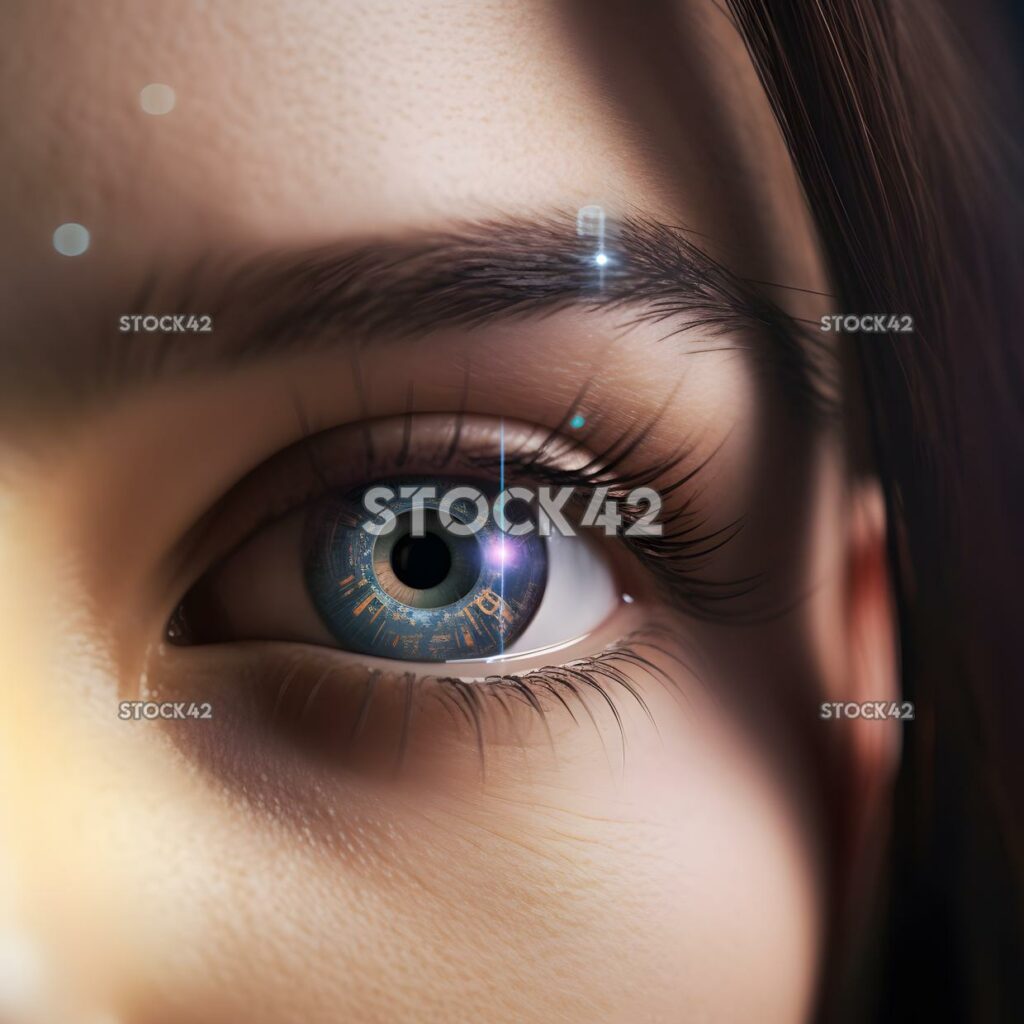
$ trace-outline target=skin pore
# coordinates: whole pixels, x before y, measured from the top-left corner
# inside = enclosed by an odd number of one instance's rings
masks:
[[[841,424],[807,425],[772,361],[750,338],[574,302],[543,315],[351,335],[330,325],[317,344],[160,377],[126,389],[80,382],[91,357],[72,351],[135,307],[148,273],[178,280],[200,260],[193,302],[208,301],[238,281],[227,269],[268,254],[401,242],[486,222],[542,221],[575,236],[575,210],[597,202],[610,216],[679,225],[735,275],[808,290],[769,294],[793,318],[827,312],[827,283],[797,184],[740,40],[714,5],[690,4],[680,13],[689,56],[679,67],[690,100],[675,117],[629,120],[568,14],[550,3],[105,3],[11,3],[0,17],[2,35],[23,41],[3,72],[11,181],[0,255],[12,392],[0,456],[0,648],[9,706],[0,723],[0,805],[10,828],[0,841],[2,929],[40,965],[30,1004],[70,1021],[626,1021],[801,1021],[811,1013],[825,953],[838,835],[866,847],[895,756],[894,723],[819,724],[820,701],[888,699],[895,691],[879,504],[872,488],[851,478]],[[668,515],[694,497],[710,531],[744,527],[699,567],[719,580],[764,574],[772,616],[711,622],[672,602],[647,566],[616,537],[593,546],[632,597],[553,663],[591,656],[638,630],[663,631],[625,674],[644,700],[584,694],[573,715],[548,692],[543,718],[525,701],[489,704],[480,734],[428,693],[438,667],[342,654],[266,634],[279,608],[301,615],[300,553],[283,546],[267,569],[269,602],[252,611],[265,644],[167,645],[166,624],[190,589],[249,539],[239,524],[284,501],[270,460],[312,435],[320,464],[367,484],[365,431],[377,431],[375,457],[389,463],[388,422],[409,425],[405,467],[422,473],[457,417],[476,425],[476,455],[492,455],[497,423],[527,452],[578,408],[587,410],[586,451],[601,454],[625,436],[643,435],[628,469],[656,468]],[[299,658],[307,693],[326,672],[340,724],[314,752],[261,711]],[[210,701],[212,722],[121,722],[118,700],[152,695]],[[376,709],[352,759],[330,758],[330,736],[348,731],[347,706],[372,669],[380,671]],[[378,771],[403,727],[405,675],[426,686],[410,731],[408,772]],[[89,227],[90,250],[73,259],[53,252],[53,228],[68,221]],[[176,107],[161,117],[143,112],[137,96],[150,81],[172,85]],[[673,489],[683,442],[700,487]],[[247,594],[226,576],[217,597],[241,616]],[[50,370],[46,387],[28,348],[36,338]],[[142,333],[119,340],[137,351],[158,341]],[[245,322],[214,318],[218,340]]]

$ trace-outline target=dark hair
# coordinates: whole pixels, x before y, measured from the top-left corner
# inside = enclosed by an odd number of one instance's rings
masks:
[[[935,0],[890,4],[874,0],[770,4],[755,0],[728,0],[783,133],[808,198],[843,309],[911,312],[917,331],[857,345],[875,466],[887,495],[891,565],[898,601],[904,693],[915,702],[917,721],[905,731],[905,755],[896,793],[888,889],[880,934],[856,968],[835,983],[830,1018],[887,1021],[1024,1021],[1024,976],[1020,789],[1024,774],[1020,731],[1024,724],[1024,646],[1019,635],[1024,563],[1024,371],[1020,201],[1012,184],[1021,180],[1020,153],[1008,131],[1017,124],[1019,81],[997,38],[998,13],[973,4],[959,22]]]
[[[1014,182],[1022,180],[1019,150],[1010,130],[1018,125],[1020,85],[997,8],[965,3],[957,16],[938,0],[722,0],[748,49],[803,187],[825,255],[838,310],[913,315],[915,332],[857,341],[852,361],[864,401],[871,466],[886,494],[891,572],[898,610],[903,691],[915,703],[916,721],[904,731],[904,755],[895,794],[884,890],[874,923],[851,937],[849,893],[838,892],[820,1017],[828,1021],[1024,1021],[1024,874],[1019,793],[1024,776],[1024,643],[1017,634],[1024,605],[1024,389],[1022,219]],[[676,82],[681,43],[672,0],[576,2],[576,29],[615,40],[617,59],[601,61],[604,80],[630,60],[642,62],[648,90],[661,89],[655,104],[687,102]]]

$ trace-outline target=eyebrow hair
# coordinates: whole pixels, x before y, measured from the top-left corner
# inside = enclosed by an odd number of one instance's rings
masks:
[[[628,312],[627,323],[665,323],[668,337],[685,329],[711,340],[728,335],[767,355],[807,412],[822,411],[830,394],[813,338],[804,326],[761,293],[755,282],[738,277],[693,243],[683,229],[637,217],[609,224],[605,238],[577,234],[573,215],[469,222],[448,230],[412,232],[406,236],[259,254],[255,257],[207,256],[176,277],[162,269],[151,272],[127,303],[103,302],[93,318],[89,339],[69,338],[59,352],[44,344],[22,346],[16,372],[3,375],[9,383],[31,377],[33,395],[55,394],[61,405],[105,400],[168,377],[209,372],[295,353],[427,334],[442,327],[482,328],[492,321],[546,317],[571,307]],[[117,331],[118,317],[124,315],[198,314],[212,317],[213,333],[131,334]]]

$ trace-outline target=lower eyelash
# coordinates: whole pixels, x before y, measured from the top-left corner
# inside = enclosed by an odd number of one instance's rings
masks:
[[[601,728],[591,703],[595,698],[610,713],[619,733],[623,766],[627,756],[627,741],[620,704],[624,698],[638,705],[657,730],[657,725],[643,695],[628,674],[629,670],[641,672],[646,678],[676,693],[679,688],[671,676],[651,659],[657,654],[670,660],[691,676],[695,672],[676,649],[679,639],[668,627],[656,625],[637,630],[596,654],[557,666],[547,666],[519,674],[495,674],[477,679],[441,675],[419,676],[409,672],[394,677],[395,684],[385,683],[380,669],[368,672],[346,741],[339,744],[338,757],[343,760],[362,735],[377,697],[384,686],[401,690],[402,711],[394,767],[396,773],[403,766],[417,715],[417,702],[430,699],[440,704],[458,728],[469,730],[477,754],[481,779],[486,777],[488,723],[492,715],[501,715],[513,723],[511,702],[515,702],[539,717],[553,750],[554,740],[548,722],[549,714],[565,712],[578,725],[588,723],[600,732]],[[302,703],[301,716],[315,715],[315,707],[324,692],[330,669],[320,674]],[[279,687],[274,714],[276,718],[285,692],[299,673],[290,670]]]

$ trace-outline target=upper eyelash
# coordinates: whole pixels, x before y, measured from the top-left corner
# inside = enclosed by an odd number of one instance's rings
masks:
[[[661,536],[623,534],[622,540],[665,587],[675,604],[694,617],[712,621],[736,621],[737,616],[748,617],[755,614],[749,609],[741,613],[732,601],[751,595],[763,583],[763,573],[734,579],[717,580],[696,574],[703,562],[737,535],[743,528],[742,518],[716,528],[709,527],[710,517],[699,509],[694,491],[666,517]],[[627,470],[624,466],[659,420],[660,412],[632,431],[624,434],[601,451],[597,451],[583,467],[567,470],[561,463],[565,456],[581,449],[588,450],[588,434],[574,440],[553,429],[536,449],[525,453],[507,452],[501,457],[506,473],[519,472],[547,485],[565,485],[591,492],[606,486],[626,524],[636,523],[643,511],[628,503],[628,494],[635,488],[650,486],[686,464],[695,450],[691,443],[682,443],[668,459]],[[717,454],[718,448],[659,492],[663,497],[691,485]],[[466,460],[479,468],[497,469],[498,458],[490,456],[468,456]],[[571,409],[561,424],[567,424]]]
[[[760,587],[761,574],[733,579],[713,579],[704,570],[708,557],[735,537],[744,526],[740,520],[717,527],[709,525],[710,518],[698,505],[694,482],[714,456],[714,452],[698,464],[684,469],[695,447],[686,441],[667,460],[628,467],[642,449],[644,440],[663,414],[665,406],[633,430],[624,433],[602,449],[594,451],[588,444],[600,422],[592,418],[589,432],[569,438],[563,431],[585,396],[586,384],[555,427],[548,429],[538,445],[505,452],[504,466],[506,477],[518,475],[540,484],[567,485],[586,497],[603,486],[618,503],[618,510],[627,527],[638,520],[643,511],[628,503],[628,494],[634,487],[649,486],[677,469],[680,476],[659,491],[664,496],[688,487],[694,490],[663,519],[661,536],[621,536],[621,541],[661,585],[668,602],[692,617],[712,621],[738,622],[764,614],[740,607],[740,601]],[[293,400],[300,436],[294,447],[305,453],[313,484],[253,519],[244,534],[219,553],[216,562],[223,561],[262,530],[337,488],[321,459],[315,440],[327,432],[314,430],[299,397]],[[457,411],[452,441],[417,459],[421,470],[457,466],[497,472],[499,456],[462,451],[464,411]],[[363,431],[366,465],[364,486],[395,466],[391,461],[380,461],[373,442],[372,422],[366,421]],[[565,457],[581,451],[589,452],[585,465],[572,469],[564,468]],[[191,580],[168,621],[168,640],[183,600],[196,579]],[[405,414],[408,434],[415,414],[410,408]],[[197,545],[203,537],[200,530],[191,539]]]

